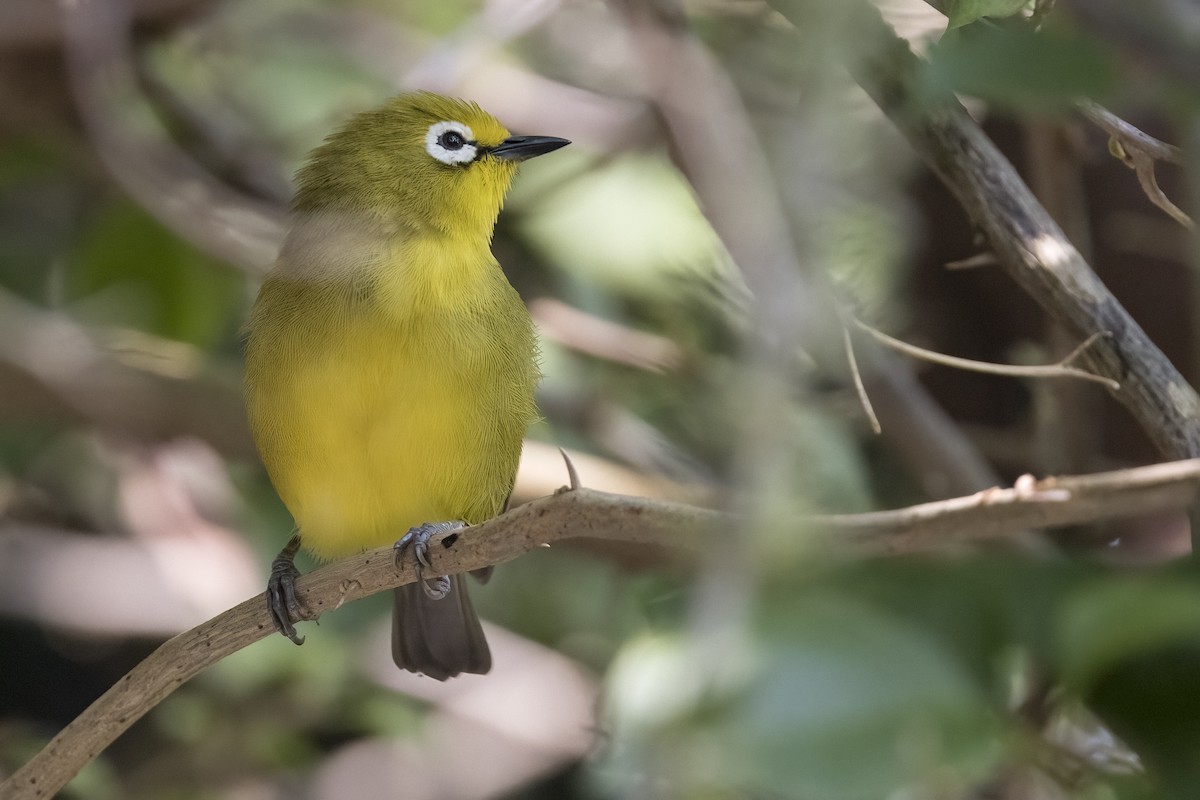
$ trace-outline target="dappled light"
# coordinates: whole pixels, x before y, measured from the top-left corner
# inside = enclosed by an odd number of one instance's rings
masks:
[[[0,800],[193,798],[849,800],[1191,800],[1200,795],[1200,628],[1192,557],[1200,476],[1195,214],[1197,11],[1177,2],[1085,0],[442,0],[76,0],[0,6]]]

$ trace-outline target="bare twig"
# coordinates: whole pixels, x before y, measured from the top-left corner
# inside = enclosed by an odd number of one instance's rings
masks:
[[[1145,152],[1151,159],[1182,165],[1186,162],[1185,153],[1181,148],[1164,142],[1146,133],[1094,102],[1086,101],[1078,104],[1080,112],[1115,139],[1127,150],[1139,150]]]
[[[952,356],[916,346],[895,338],[857,319],[852,320],[856,326],[890,348],[915,358],[944,366],[970,371],[1013,377],[1044,378],[1073,378],[1099,383],[1114,391],[1120,391],[1120,384],[1109,378],[1070,366],[1079,356],[1106,334],[1102,332],[1095,333],[1057,363],[1050,365],[1011,365],[980,361]]]
[[[1156,162],[1161,160],[1177,164],[1184,164],[1184,154],[1181,149],[1152,137],[1093,102],[1083,102],[1078,106],[1081,113],[1109,134],[1109,151],[1137,174],[1139,183],[1148,199],[1187,229],[1194,229],[1194,221],[1168,198],[1158,185],[1155,173]]]
[[[966,258],[948,262],[944,265],[947,270],[963,270],[995,266],[999,263],[994,253],[986,251]]]
[[[732,470],[746,491],[740,501],[753,510],[771,506],[755,494],[792,482],[778,473],[787,468],[785,431],[797,372],[795,350],[802,348],[814,359],[838,369],[842,366],[835,305],[821,301],[832,295],[824,290],[824,276],[813,267],[815,259],[801,258],[802,237],[791,236],[770,165],[733,80],[690,30],[681,0],[618,0],[614,3],[627,27],[632,53],[640,64],[647,95],[663,121],[681,168],[694,188],[701,208],[743,276],[754,303],[740,367],[753,392],[738,391],[737,437]],[[759,567],[752,555],[752,526],[710,537],[691,597],[688,631],[699,681],[712,679],[748,625]]]
[[[823,534],[821,543],[856,547],[870,553],[903,554],[963,542],[991,539],[1024,529],[1077,525],[1171,509],[1183,509],[1196,500],[1200,486],[1200,458],[1089,475],[1054,477],[1038,480],[1025,475],[1009,489],[993,488],[972,495],[898,509],[861,514],[813,516],[802,521]]]
[[[529,303],[530,312],[543,336],[575,351],[603,359],[651,371],[660,372],[677,369],[683,361],[683,353],[678,344],[664,337],[635,329],[585,312],[557,299],[544,297],[535,299]]]
[[[843,333],[846,356],[853,379],[854,386],[861,405],[875,434],[882,434],[882,428],[872,405],[861,376],[853,348],[853,344],[849,329],[844,326]]]
[[[1188,506],[1200,491],[1200,458],[1085,476],[1021,480],[1013,489],[991,489],[968,496],[896,510],[850,515],[821,515],[798,519],[795,526],[808,532],[819,546],[879,554],[895,554],[1002,536],[1031,527],[1073,525]],[[190,679],[228,655],[274,633],[263,595],[258,595],[165,643],[66,727],[43,750],[0,785],[0,800],[44,800],[55,795],[75,774],[151,708]],[[506,562],[543,545],[574,538],[591,538],[670,547],[696,553],[713,531],[730,529],[739,523],[737,517],[686,505],[577,489],[541,498],[473,528],[434,540],[430,550],[437,573],[454,574]],[[320,612],[416,580],[411,563],[397,572],[393,564],[393,549],[388,545],[324,567],[301,578],[296,585],[303,604]]]

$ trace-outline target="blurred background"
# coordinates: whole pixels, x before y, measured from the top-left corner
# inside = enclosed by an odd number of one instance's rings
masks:
[[[1006,363],[1051,364],[1076,346],[993,264],[962,212],[848,75],[877,43],[855,26],[857,2],[711,0],[6,0],[0,7],[0,778],[12,771],[160,642],[263,590],[269,563],[292,529],[250,443],[240,395],[241,325],[284,230],[292,175],[307,151],[347,117],[407,88],[476,99],[515,132],[569,137],[573,146],[525,167],[500,219],[493,249],[539,324],[545,376],[514,499],[526,502],[566,483],[557,447],[568,449],[586,486],[743,512],[746,521],[692,556],[587,540],[528,554],[473,591],[496,656],[493,674],[440,683],[397,672],[389,659],[386,597],[374,597],[325,615],[300,649],[276,636],[240,652],[174,693],[85,770],[64,798],[763,798],[846,799],[1195,797],[1200,790],[1199,587],[1172,559],[1188,550],[1183,512],[1064,531],[1015,546],[866,561],[818,548],[806,512],[852,513],[967,494],[1023,475],[1090,472],[1157,460],[1147,437],[1098,384],[979,375],[905,359],[856,332],[852,347],[883,432],[873,432],[848,370],[843,327],[850,315],[917,345],[958,356]],[[1155,206],[1072,103],[1087,95],[1169,142],[1195,142],[1197,93],[1168,60],[1193,9],[1164,1],[1145,4],[1136,29],[1101,25],[1110,2],[947,2],[962,27],[920,0],[876,0],[887,22],[928,59],[917,93],[956,89],[1120,300],[1185,375],[1195,377],[1195,260],[1187,229]],[[1181,168],[1159,164],[1159,183],[1176,204],[1192,205]]]

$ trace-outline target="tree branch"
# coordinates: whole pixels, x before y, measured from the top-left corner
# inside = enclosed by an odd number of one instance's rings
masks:
[[[152,371],[120,360],[92,331],[64,314],[40,309],[0,289],[0,387],[0,419],[45,419],[74,423],[83,421],[109,432],[117,432],[138,440],[196,436],[210,443],[222,454],[235,458],[255,458],[255,453],[238,388],[237,373],[215,366],[189,376]]]
[[[703,212],[740,269],[757,303],[755,314],[775,342],[796,341],[831,374],[842,374],[844,345],[834,292],[820,266],[821,256],[811,253],[799,258],[793,239],[812,241],[812,236],[790,234],[773,179],[776,172],[762,157],[762,150],[735,86],[703,44],[689,30],[678,3],[625,0],[617,5],[624,13],[633,48],[647,77],[647,95],[665,124],[674,152],[698,197]],[[885,352],[870,352],[862,359],[860,376],[887,441],[918,476],[923,487],[939,498],[992,486],[998,478],[954,424],[905,367]]]
[[[1123,388],[1112,395],[1125,405],[1157,447],[1168,458],[1200,457],[1200,397],[1097,277],[1090,266],[1024,184],[1014,168],[955,99],[947,95],[936,102],[920,102],[916,88],[920,62],[907,45],[888,28],[874,8],[862,0],[855,0],[857,30],[876,46],[863,61],[848,65],[860,83],[961,203],[974,223],[986,234],[1004,270],[1079,340],[1107,332],[1084,356],[1092,371],[1116,381]],[[804,26],[811,5],[803,0],[770,0],[771,4],[798,27]]]
[[[1025,476],[1011,489],[992,488],[972,495],[895,510],[846,515],[814,515],[795,522],[819,548],[870,554],[899,554],[1005,536],[1031,528],[1074,525],[1188,506],[1200,490],[1200,458],[1093,475],[1035,479]],[[737,526],[737,517],[688,505],[605,493],[582,488],[541,498],[464,532],[436,538],[430,551],[436,572],[453,574],[504,563],[532,550],[574,538],[622,541],[697,553],[712,531]],[[0,800],[48,799],[139,718],[186,681],[236,651],[274,633],[264,599],[261,594],[164,643],[64,729],[43,750],[0,785]],[[382,547],[321,568],[301,578],[296,586],[303,604],[319,613],[416,580],[410,561],[395,569],[390,547]]]
[[[1191,229],[1195,227],[1194,221],[1168,198],[1158,184],[1155,172],[1156,162],[1161,160],[1176,164],[1185,164],[1184,152],[1179,148],[1161,141],[1149,135],[1095,103],[1089,101],[1078,104],[1079,111],[1096,125],[1109,134],[1109,151],[1137,174],[1139,184],[1149,200],[1186,228]]]
[[[1011,489],[992,488],[967,496],[916,505],[901,509],[858,514],[810,516],[804,520],[826,546],[850,547],[872,554],[902,554],[955,544],[999,538],[1027,528],[1050,528],[1086,524],[1171,509],[1183,509],[1196,500],[1200,484],[1200,458],[1088,475],[1051,477],[1037,480],[1026,474]]]
[[[1085,101],[1078,104],[1078,111],[1120,143],[1125,149],[1137,149],[1143,151],[1154,160],[1160,160],[1179,165],[1186,164],[1185,152],[1180,148],[1164,142],[1148,134],[1094,102]]]
[[[0,785],[0,800],[50,798],[134,722],[185,682],[232,653],[274,633],[264,598],[261,594],[200,625],[167,641],[76,718],[31,760]],[[615,539],[636,543],[696,547],[701,531],[723,519],[719,513],[679,504],[606,494],[582,489],[536,500],[457,536],[434,540],[429,553],[437,571],[451,574],[503,563],[550,542],[576,537]],[[410,559],[399,571],[393,567],[391,547],[383,547],[324,567],[302,577],[297,584],[298,596],[307,607],[320,613],[367,596],[416,580]]]

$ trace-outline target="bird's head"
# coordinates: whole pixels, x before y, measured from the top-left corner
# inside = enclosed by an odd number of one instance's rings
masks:
[[[499,210],[520,162],[569,144],[568,140],[542,136],[513,136],[479,105],[426,92],[397,95],[380,108],[358,114],[314,151],[310,160],[298,173],[298,190],[292,207],[299,213],[346,213],[403,229],[490,238]]]

